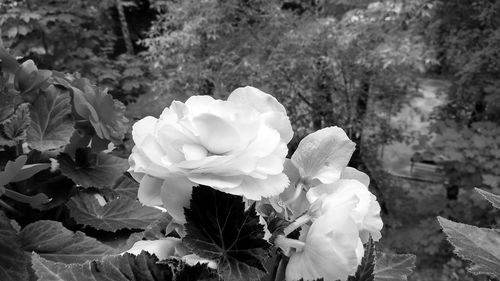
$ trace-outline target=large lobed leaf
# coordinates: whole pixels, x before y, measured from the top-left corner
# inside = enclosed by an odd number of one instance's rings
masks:
[[[69,94],[53,86],[51,86],[30,105],[30,110],[31,124],[27,132],[27,140],[31,147],[40,150],[46,150],[55,149],[67,144],[74,130],[71,118],[71,107]]]
[[[72,159],[71,156],[65,153],[60,153],[57,158],[59,162],[61,171],[64,175],[68,177],[78,184],[85,187],[95,187],[99,188],[112,186],[116,179],[120,177],[128,168],[128,161],[124,159],[102,152],[96,153],[92,152],[90,148],[77,149],[75,155],[75,160]]]
[[[185,213],[187,222],[185,226],[187,235],[184,237],[183,241],[189,249],[201,257],[217,261],[219,274],[226,280],[256,280],[266,272],[263,262],[266,258],[267,252],[270,245],[263,239],[264,235],[264,228],[259,222],[259,218],[255,210],[255,203],[245,211],[245,204],[241,197],[221,192],[206,186],[194,187],[190,204],[190,209],[185,209]]]
[[[0,280],[5,281],[11,281],[28,280],[28,274],[29,256],[25,254],[21,247],[17,232],[12,227],[9,220],[4,213],[0,211]]]
[[[129,229],[144,229],[161,217],[162,212],[155,208],[145,206],[136,200],[125,197],[120,197],[110,201],[102,206],[94,194],[84,192],[80,192],[77,196],[73,196],[67,204],[71,216],[77,223],[90,226],[96,229],[108,231],[115,231],[126,228]]]
[[[121,142],[127,129],[128,120],[124,115],[125,107],[121,102],[114,100],[111,95],[107,93],[107,90],[100,89],[91,84],[88,79],[78,79],[72,82],[72,87],[75,109],[78,114],[85,119],[89,120],[99,138],[108,140],[116,143]]]
[[[438,217],[438,220],[449,241],[454,247],[454,252],[461,257],[472,262],[472,265],[467,269],[474,274],[485,274],[493,277],[500,278],[500,231],[495,229],[481,228],[465,224],[453,222],[442,217]]]
[[[66,263],[82,263],[91,260],[99,259],[107,255],[116,254],[116,250],[90,237],[79,231],[75,232],[67,229],[59,222],[47,220],[41,220],[30,224],[23,228],[20,233],[22,248],[26,251],[30,252],[34,251],[42,257],[52,261]]]
[[[375,270],[374,268],[375,281],[407,281],[407,276],[411,274],[415,266],[416,256],[409,254],[390,254],[382,252],[376,252],[375,261]]]
[[[213,272],[204,265],[198,265],[191,267],[177,261],[171,261],[159,263],[157,257],[148,253],[143,251],[140,255],[135,256],[129,253],[122,255],[105,257],[98,261],[91,262],[89,261],[82,264],[65,264],[51,261],[43,258],[36,254],[32,254],[32,266],[37,276],[39,281],[79,281],[83,280],[88,281],[168,281],[172,280],[181,281],[212,280],[217,280],[214,276]]]

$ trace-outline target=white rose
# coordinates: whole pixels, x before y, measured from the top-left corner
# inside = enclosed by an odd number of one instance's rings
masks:
[[[132,134],[135,145],[129,158],[130,166],[129,172],[140,182],[138,196],[140,201],[147,205],[163,205],[178,222],[184,222],[183,208],[188,206],[193,185],[203,184],[228,193],[243,196],[248,199],[255,200],[276,195],[282,192],[289,182],[283,171],[283,164],[287,151],[287,145],[293,134],[292,128],[283,106],[273,97],[255,88],[245,87],[236,89],[229,97],[227,101],[216,100],[209,96],[192,96],[184,103],[174,101],[169,108],[165,108],[159,119],[150,116],[146,117],[134,124]]]

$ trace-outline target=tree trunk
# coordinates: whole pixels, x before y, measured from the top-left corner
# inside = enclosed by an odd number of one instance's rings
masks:
[[[126,20],[122,2],[121,0],[116,0],[116,9],[117,7],[120,22],[122,33],[126,48],[128,54],[134,54],[134,52],[133,45],[131,40],[127,22]]]

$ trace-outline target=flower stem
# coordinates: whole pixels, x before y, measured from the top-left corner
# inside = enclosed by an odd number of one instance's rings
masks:
[[[299,182],[296,187],[293,197],[289,199],[285,202],[285,204],[289,204],[293,202],[298,199],[302,192],[305,186],[302,181],[299,181]]]
[[[298,218],[293,222],[291,224],[284,228],[284,234],[285,236],[289,234],[298,228],[305,224],[309,222],[312,218],[307,212],[306,214],[305,214]]]
[[[305,243],[301,241],[295,239],[287,238],[283,235],[278,235],[275,240],[274,243],[279,247],[286,253],[288,253],[290,249],[290,248],[294,248],[298,252],[302,251],[305,245]]]

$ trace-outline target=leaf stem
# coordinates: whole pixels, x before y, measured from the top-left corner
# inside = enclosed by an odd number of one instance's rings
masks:
[[[287,205],[293,202],[298,199],[302,192],[305,186],[303,182],[301,181],[300,180],[296,187],[293,197],[284,202]]]

